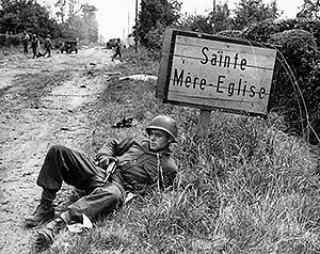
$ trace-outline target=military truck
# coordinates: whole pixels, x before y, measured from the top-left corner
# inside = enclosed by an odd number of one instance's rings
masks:
[[[66,52],[64,53],[71,54],[73,52],[78,53],[78,48],[77,41],[75,40],[67,40],[65,41],[64,41],[60,49],[61,54],[62,53]]]

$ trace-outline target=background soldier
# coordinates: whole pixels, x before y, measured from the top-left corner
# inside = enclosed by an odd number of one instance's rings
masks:
[[[44,55],[45,57],[48,53],[48,56],[46,57],[50,57],[51,56],[52,42],[50,38],[50,35],[47,35],[47,36],[44,43],[45,51]]]
[[[33,34],[32,37],[31,42],[31,46],[33,53],[33,59],[39,56],[39,51],[40,43],[38,38],[36,34]]]
[[[119,56],[121,60],[121,42],[119,38],[118,38],[114,48],[115,52],[113,56],[112,57],[112,61],[114,61],[114,59],[118,56]]]
[[[24,49],[24,54],[28,54],[28,43],[30,39],[30,38],[29,34],[25,31],[23,32],[23,36],[22,40]]]
[[[113,139],[106,143],[97,154],[94,161],[84,154],[62,146],[52,146],[47,154],[36,183],[43,188],[40,204],[31,217],[26,219],[26,226],[34,227],[54,218],[54,212],[53,201],[56,197],[56,193],[61,187],[63,181],[85,192],[84,196],[69,206],[67,210],[36,233],[34,246],[37,251],[48,248],[53,242],[55,235],[70,222],[82,221],[83,215],[92,218],[101,213],[108,213],[121,206],[125,199],[126,191],[138,194],[143,194],[156,186],[160,191],[172,185],[177,172],[176,164],[170,155],[169,145],[177,139],[177,128],[175,120],[168,116],[161,115],[154,118],[146,128],[149,138],[139,143],[128,137],[120,142]],[[113,166],[111,171],[109,166]]]

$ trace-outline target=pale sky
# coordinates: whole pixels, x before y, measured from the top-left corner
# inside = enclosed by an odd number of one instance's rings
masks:
[[[135,12],[135,4],[136,0],[87,0],[87,2],[94,4],[98,9],[97,16],[100,34],[106,39],[109,39],[115,37],[125,38],[131,31],[134,24]],[[194,14],[207,14],[212,8],[213,0],[182,0],[182,13],[188,12]],[[295,17],[299,7],[301,7],[303,0],[277,0],[278,7],[283,13],[282,18],[290,18]],[[234,5],[240,1],[238,0],[216,0],[217,5],[227,2],[231,10],[236,6]],[[40,1],[54,2],[57,0],[41,0]],[[270,3],[270,0],[264,0],[265,3]]]
[[[91,0],[98,8],[99,10],[97,14],[98,22],[100,26],[100,32],[106,39],[114,37],[119,37],[123,38],[127,36],[128,32],[128,24],[129,26],[129,32],[131,32],[131,28],[134,24],[135,4],[135,0]],[[203,14],[207,13],[212,10],[212,6],[213,0],[182,0],[182,13],[188,12],[194,14]],[[278,8],[284,12],[282,16],[283,18],[287,18],[294,17],[298,11],[298,7],[302,6],[303,0],[277,0]],[[227,2],[230,8],[233,9],[238,0],[216,0],[216,4],[222,4]],[[270,0],[264,0],[265,3],[270,3]]]

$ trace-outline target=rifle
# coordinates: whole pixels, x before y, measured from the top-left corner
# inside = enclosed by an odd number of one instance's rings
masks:
[[[107,182],[114,172],[116,168],[118,163],[118,159],[116,158],[110,158],[111,161],[110,161],[106,170],[106,175],[104,181],[105,182]]]

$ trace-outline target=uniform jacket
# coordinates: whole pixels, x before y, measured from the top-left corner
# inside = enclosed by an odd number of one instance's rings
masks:
[[[52,47],[52,43],[50,39],[48,38],[46,38],[44,43],[44,47],[47,48],[51,49]]]
[[[99,151],[97,155],[99,156],[103,155],[111,157],[116,157],[118,160],[118,167],[115,174],[119,179],[124,189],[133,192],[143,194],[149,189],[159,185],[159,177],[160,177],[164,187],[168,187],[172,185],[177,172],[177,167],[174,161],[170,155],[170,151],[169,149],[156,153],[149,150],[149,142],[145,140],[139,143],[131,138],[127,138],[120,142],[114,139],[107,142]]]
[[[37,48],[40,46],[40,42],[38,38],[32,38],[31,43],[31,47],[36,49]]]

